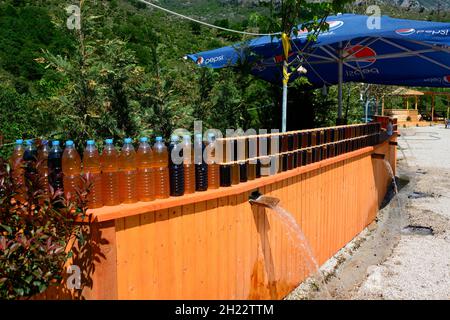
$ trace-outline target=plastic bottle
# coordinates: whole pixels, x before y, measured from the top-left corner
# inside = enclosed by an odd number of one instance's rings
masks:
[[[49,180],[49,184],[55,191],[60,190],[58,191],[63,191],[63,186],[62,163],[62,155],[63,151],[60,147],[60,141],[56,140],[52,142],[52,147],[49,152],[48,159]]]
[[[239,148],[240,148],[242,153],[238,154],[239,166],[239,176],[240,182],[247,182],[248,180],[248,161],[246,161],[248,152],[246,140],[242,139],[237,143],[241,145]],[[243,148],[242,146],[243,143]]]
[[[81,167],[81,160],[72,140],[66,141],[66,146],[62,156],[62,167],[63,177],[64,193],[67,198],[72,198],[76,196],[76,192],[80,187],[81,179],[80,181]]]
[[[237,162],[232,164],[231,164],[232,184],[233,185],[239,184],[240,182],[240,167],[238,163]],[[233,149],[234,147],[234,156],[233,161],[237,161],[238,157],[237,153],[238,147],[237,140],[233,140],[230,145]]]
[[[183,151],[184,175],[185,194],[190,194],[195,192],[195,172],[194,155],[194,151],[192,148],[191,138],[190,135],[184,135],[182,143]]]
[[[104,206],[114,206],[120,204],[119,191],[119,172],[118,155],[116,150],[113,144],[113,139],[106,139],[105,142],[106,144],[101,157],[102,173],[102,180],[103,202]]]
[[[137,171],[136,154],[132,142],[132,138],[125,138],[123,146],[119,158],[119,192],[121,203],[134,203],[138,201],[137,192]]]
[[[23,158],[25,149],[23,145],[23,139],[19,139],[15,141],[15,146],[12,155],[10,159],[10,163],[12,170],[12,175],[14,183],[18,188],[17,192],[21,193],[24,192],[24,186],[25,188],[24,179],[24,175],[25,171],[23,167],[23,162],[24,164]]]
[[[184,179],[184,160],[180,163],[175,163],[172,157],[172,153],[179,156],[182,156],[182,144],[179,143],[179,135],[171,135],[171,142],[169,146],[169,165],[170,187],[170,196],[180,196],[184,195],[185,190]]]
[[[287,134],[283,134],[281,137],[281,152],[283,153],[288,152],[288,139],[289,139]],[[281,167],[281,171],[287,171],[288,169],[288,154],[284,154],[280,156],[281,160],[280,165]]]
[[[164,143],[162,137],[156,137],[156,141],[153,147],[153,151],[154,159],[153,166],[155,173],[155,199],[161,199],[168,198],[170,195],[169,169],[168,166],[168,153],[167,148]]]
[[[94,209],[99,208],[103,206],[103,196],[100,157],[97,149],[94,140],[88,140],[86,148],[83,154],[83,171],[86,178],[89,174],[89,179],[90,183],[88,199],[88,208]]]
[[[194,141],[194,148],[195,156],[194,154],[195,166],[195,173],[196,187],[196,191],[206,191],[208,188],[208,167],[206,163],[203,158],[203,153],[205,146],[203,143],[201,134],[196,134]]]
[[[48,175],[49,177],[48,162],[48,157],[50,150],[49,143],[48,145],[48,140],[41,140],[41,144],[39,148],[38,149],[38,157],[37,155],[38,163],[38,172],[41,186],[42,190],[43,188],[44,194],[48,194],[49,190],[49,180]]]
[[[154,185],[155,181],[154,175],[154,171],[152,167],[153,159],[153,152],[148,142],[148,138],[143,136],[140,140],[140,144],[136,156],[138,172],[137,177],[137,192],[139,201],[147,202],[155,200],[155,194]]]
[[[271,146],[270,145],[271,142],[270,137],[260,137],[258,143],[258,156],[263,158],[259,160],[258,161],[260,165],[260,171],[261,175],[267,176],[270,175],[271,164],[270,163],[270,156],[269,158]]]
[[[36,174],[37,150],[32,140],[26,140],[26,146],[24,152],[23,157],[25,168],[25,179],[30,180],[32,180],[33,176]]]
[[[231,172],[231,166],[229,165],[220,165],[220,186],[223,187],[229,187],[232,185]]]
[[[214,133],[209,133],[208,136],[208,148],[210,151],[208,155],[210,157],[208,160],[208,188],[211,189],[216,189],[220,187],[220,167],[218,163],[217,164],[216,153],[216,148],[218,148],[215,138],[215,137]]]

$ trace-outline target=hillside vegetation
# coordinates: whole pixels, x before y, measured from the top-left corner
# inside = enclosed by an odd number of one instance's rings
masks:
[[[19,137],[72,138],[81,146],[89,137],[99,140],[109,137],[119,138],[161,134],[168,137],[175,128],[192,128],[194,120],[204,120],[204,127],[224,128],[278,128],[280,123],[280,89],[243,72],[226,69],[218,71],[197,68],[194,64],[183,59],[186,54],[220,47],[245,39],[238,35],[218,31],[148,8],[135,0],[84,1],[82,34],[66,28],[67,15],[65,8],[70,2],[56,0],[0,0],[0,133],[7,143]],[[161,0],[160,4],[177,11],[197,17],[209,22],[240,30],[267,31],[267,26],[260,17],[267,14],[267,8],[235,2],[202,0],[195,1]],[[326,97],[319,91],[305,91],[294,86],[290,91],[288,128],[293,129],[333,124],[336,117],[336,89],[332,88]],[[426,10],[421,13],[417,9],[403,10],[385,5],[383,11],[396,16],[449,21],[448,13]],[[353,93],[347,103],[349,122],[360,121],[363,112],[359,98],[357,86],[348,84],[347,89]],[[364,6],[353,5],[348,7],[348,12],[363,12]],[[6,148],[1,148],[0,153],[6,153]]]

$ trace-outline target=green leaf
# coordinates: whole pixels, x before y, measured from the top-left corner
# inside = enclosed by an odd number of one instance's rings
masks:
[[[12,232],[12,231],[11,227],[1,224],[0,223],[0,227],[1,227],[7,231],[7,232],[11,234]]]

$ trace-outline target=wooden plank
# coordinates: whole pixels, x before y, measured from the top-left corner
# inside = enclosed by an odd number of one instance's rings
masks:
[[[185,299],[195,299],[197,288],[197,282],[196,278],[197,274],[196,268],[197,248],[197,244],[195,232],[195,212],[193,203],[182,207],[182,217],[181,219],[183,231],[183,246],[184,250],[181,254],[183,258],[182,290],[184,300]]]
[[[141,248],[140,254],[141,260],[139,274],[143,277],[140,284],[142,288],[142,294],[144,299],[158,299],[157,284],[158,273],[157,269],[158,257],[156,254],[156,237],[157,239],[156,229],[158,226],[155,222],[155,212],[151,212],[140,215],[140,220],[139,237],[141,240],[140,244]]]
[[[171,294],[170,299],[183,299],[182,290],[183,260],[184,249],[183,242],[182,214],[182,207],[178,206],[169,210],[168,224],[168,243],[169,241],[168,253],[171,257],[169,277],[169,288],[171,288]]]
[[[156,234],[154,239],[155,243],[155,255],[157,260],[156,269],[157,270],[156,277],[156,286],[155,288],[159,299],[169,299],[172,295],[173,288],[171,287],[170,278],[172,277],[171,272],[172,270],[171,265],[173,262],[173,258],[170,254],[172,250],[172,244],[171,240],[172,234],[169,225],[169,214],[168,209],[155,211],[155,216]]]
[[[195,233],[196,243],[197,241],[195,257],[196,256],[195,262],[196,290],[195,299],[207,299],[208,295],[207,280],[208,266],[209,256],[207,250],[207,241],[206,218],[207,214],[206,209],[206,202],[203,201],[195,204],[195,211],[194,215],[195,223],[194,227]]]
[[[115,220],[102,223],[93,223],[91,231],[91,241],[93,242],[92,251],[93,255],[89,257],[89,261],[94,264],[94,270],[93,274],[89,275],[92,286],[83,288],[82,294],[85,299],[102,299],[113,300],[118,298],[117,267],[117,254],[116,231]],[[98,257],[99,261],[91,260]],[[76,265],[79,265],[78,261],[74,261]]]
[[[226,299],[229,297],[228,286],[229,279],[228,262],[229,255],[225,253],[228,248],[228,218],[227,218],[229,210],[228,207],[228,197],[222,197],[218,199],[217,217],[218,227],[218,232],[217,236],[218,244],[218,252],[219,262],[218,260],[219,267],[217,276],[218,284],[218,299]]]

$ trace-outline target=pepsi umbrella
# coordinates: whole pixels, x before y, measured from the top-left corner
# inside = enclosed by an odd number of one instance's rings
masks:
[[[385,16],[380,17],[379,29],[369,23],[374,17],[350,14],[327,17],[329,30],[321,33],[313,44],[307,45],[308,30],[302,30],[297,35],[291,34],[289,43],[292,49],[286,58],[282,39],[266,36],[229,46],[186,56],[202,67],[220,68],[233,66],[245,62],[250,63],[252,74],[272,83],[281,84],[286,77],[283,73],[283,66],[289,65],[289,70],[301,70],[300,66],[307,70],[306,76],[314,89],[329,85],[339,84],[339,102],[338,117],[342,119],[342,83],[347,82],[357,82],[412,86],[428,86],[449,87],[447,76],[450,74],[450,23],[443,23],[397,19]],[[288,77],[291,82],[302,75],[298,72],[291,72]],[[284,118],[285,120],[285,108],[283,108]]]

